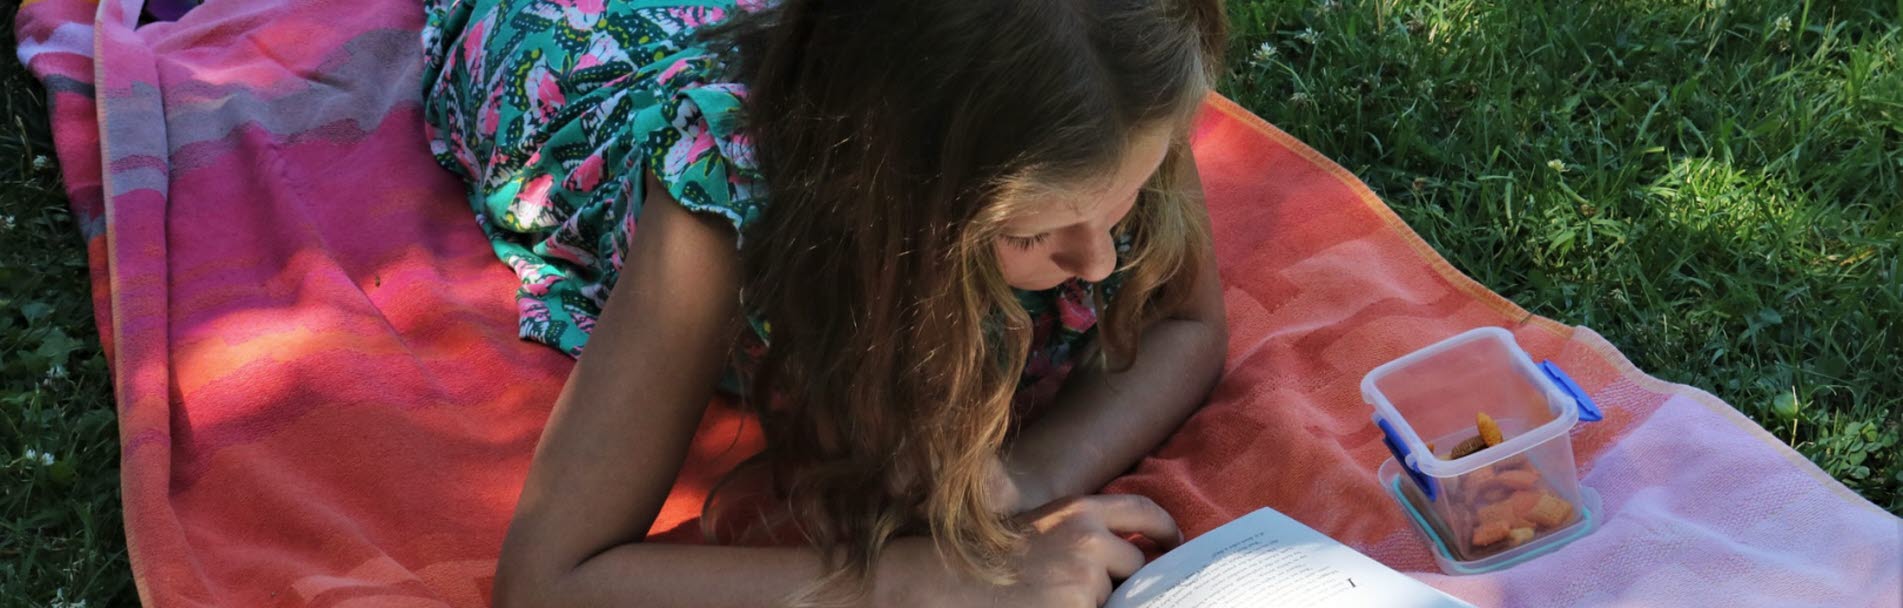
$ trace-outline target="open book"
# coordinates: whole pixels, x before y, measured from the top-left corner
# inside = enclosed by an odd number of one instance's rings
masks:
[[[1446,608],[1471,606],[1373,560],[1272,509],[1262,508],[1187,542],[1141,568],[1114,591],[1106,608],[1276,607],[1349,607]]]

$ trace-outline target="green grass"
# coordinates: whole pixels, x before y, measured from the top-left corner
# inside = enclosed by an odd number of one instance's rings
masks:
[[[1903,338],[1893,326],[1903,315],[1903,32],[1903,2],[1492,1],[1278,2],[1243,0],[1230,3],[1236,39],[1224,92],[1356,172],[1459,268],[1539,314],[1593,327],[1657,376],[1706,388],[1735,405],[1851,487],[1892,512],[1903,513],[1896,409],[1903,400]],[[84,251],[62,195],[39,88],[13,60],[0,64],[0,390],[0,604],[114,606],[134,603],[119,514],[116,428],[108,381],[91,315]],[[53,455],[51,466],[25,456],[28,450]]]
[[[68,208],[51,143],[45,98],[38,84],[14,61],[10,6],[1,33],[8,59],[0,59],[0,605],[104,607],[137,604],[127,564],[118,490],[119,443],[109,379],[92,316],[85,249]]]
[[[1656,376],[1708,389],[1733,404],[1849,486],[1889,511],[1903,513],[1898,411],[1903,394],[1903,275],[1903,34],[1903,2],[1509,1],[1255,2],[1231,3],[1236,39],[1224,92],[1358,174],[1438,250],[1471,276],[1541,315],[1593,327]]]

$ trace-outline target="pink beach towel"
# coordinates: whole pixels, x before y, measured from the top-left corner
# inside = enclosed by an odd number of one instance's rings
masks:
[[[404,0],[212,0],[173,22],[134,27],[141,0],[36,0],[17,16],[19,55],[50,90],[58,157],[91,255],[96,311],[111,361],[120,417],[126,533],[139,596],[148,606],[486,605],[500,541],[541,427],[571,362],[556,350],[516,339],[512,280],[474,224],[459,183],[431,162],[418,117],[421,6]],[[1203,410],[1110,490],[1154,496],[1194,535],[1261,506],[1272,506],[1403,571],[1478,605],[1902,606],[1903,527],[1709,393],[1647,377],[1594,332],[1534,316],[1455,271],[1345,170],[1225,99],[1212,97],[1196,123],[1195,147],[1211,208],[1232,333],[1225,378]],[[1534,356],[1559,362],[1600,402],[1607,418],[1573,434],[1582,481],[1604,497],[1602,529],[1556,552],[1505,571],[1461,578],[1439,575],[1425,546],[1373,478],[1386,453],[1356,385],[1371,367],[1477,325],[1507,327]],[[706,484],[758,445],[757,427],[715,402],[655,537],[690,542]]]

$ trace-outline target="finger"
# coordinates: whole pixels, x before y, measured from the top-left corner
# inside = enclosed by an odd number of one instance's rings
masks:
[[[1110,534],[1101,534],[1094,537],[1092,552],[1093,558],[1102,565],[1112,581],[1120,581],[1128,578],[1145,564],[1145,558],[1141,550],[1128,541]]]
[[[1103,495],[1091,497],[1107,528],[1119,534],[1130,533],[1140,534],[1157,543],[1159,548],[1166,551],[1180,544],[1183,540],[1181,532],[1173,518],[1152,500],[1141,495]]]

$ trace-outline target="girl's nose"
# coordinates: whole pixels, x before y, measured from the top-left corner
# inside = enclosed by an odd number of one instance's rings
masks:
[[[1114,271],[1116,264],[1116,254],[1114,240],[1108,232],[1090,231],[1085,239],[1056,256],[1056,263],[1065,271],[1089,282],[1099,282],[1105,279]]]

